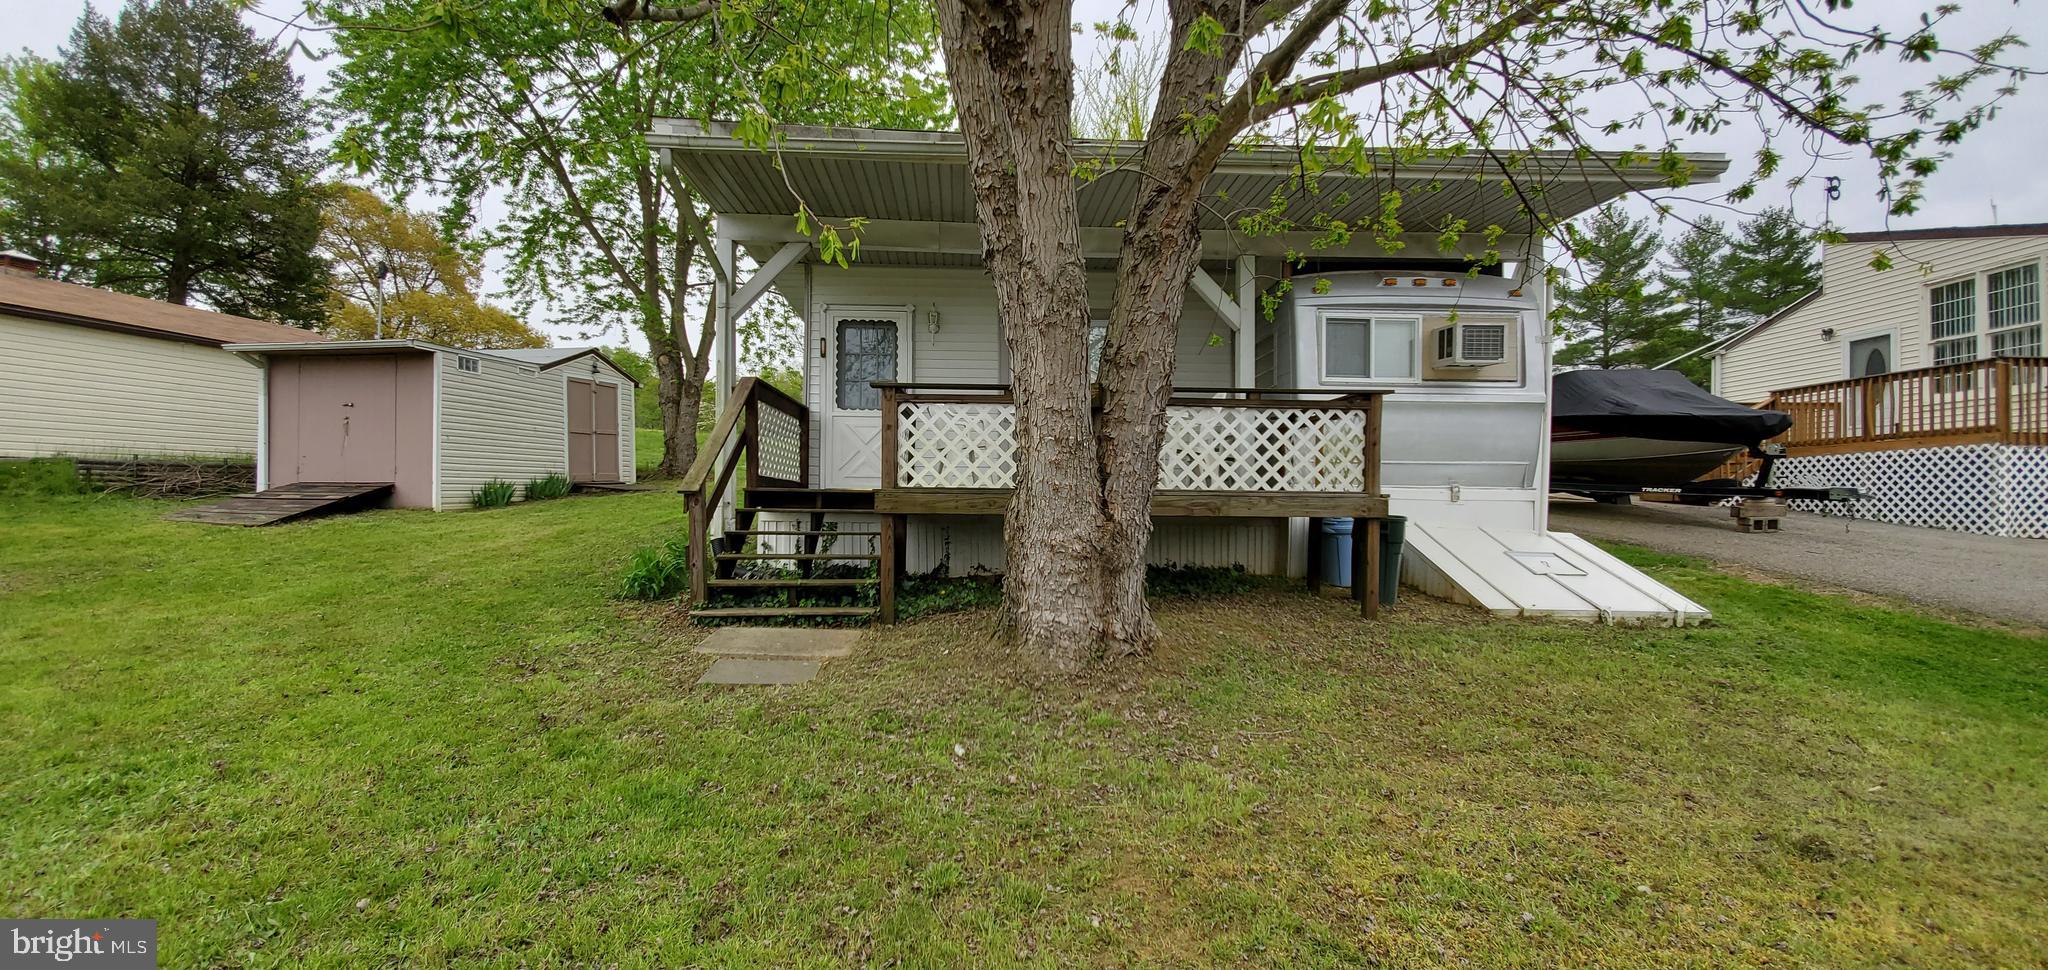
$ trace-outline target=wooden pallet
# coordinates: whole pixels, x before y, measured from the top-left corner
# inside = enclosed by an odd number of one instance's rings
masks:
[[[394,483],[297,483],[253,493],[243,493],[213,504],[181,509],[165,515],[165,519],[223,525],[260,526],[274,525],[303,518],[357,511],[378,505],[393,492]]]

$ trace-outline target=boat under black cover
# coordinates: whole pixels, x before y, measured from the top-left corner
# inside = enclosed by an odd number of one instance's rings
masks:
[[[1657,370],[1583,370],[1558,374],[1553,383],[1551,487],[1568,492],[1573,484],[1681,487],[1718,466],[1734,453],[1752,448],[1792,427],[1792,416],[1783,412],[1749,408],[1708,393],[1677,372]]]

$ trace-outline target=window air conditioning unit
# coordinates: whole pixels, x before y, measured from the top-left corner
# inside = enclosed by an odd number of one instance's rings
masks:
[[[1445,368],[1475,368],[1501,363],[1507,360],[1507,327],[1506,323],[1458,322],[1435,331],[1435,366]]]

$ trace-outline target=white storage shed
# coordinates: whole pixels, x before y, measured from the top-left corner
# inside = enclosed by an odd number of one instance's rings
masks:
[[[495,479],[516,484],[559,473],[578,483],[631,483],[634,479],[633,398],[637,383],[595,348],[547,348],[528,350],[467,350],[412,339],[320,342],[231,344],[226,348],[262,365],[258,490],[300,483],[391,483],[391,506],[441,509],[467,507],[478,488]]]

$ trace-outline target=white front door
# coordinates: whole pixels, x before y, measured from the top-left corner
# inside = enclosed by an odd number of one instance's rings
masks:
[[[881,392],[869,382],[910,379],[911,314],[908,307],[829,307],[825,316],[827,344],[824,435],[824,486],[831,488],[876,488],[881,486]]]

